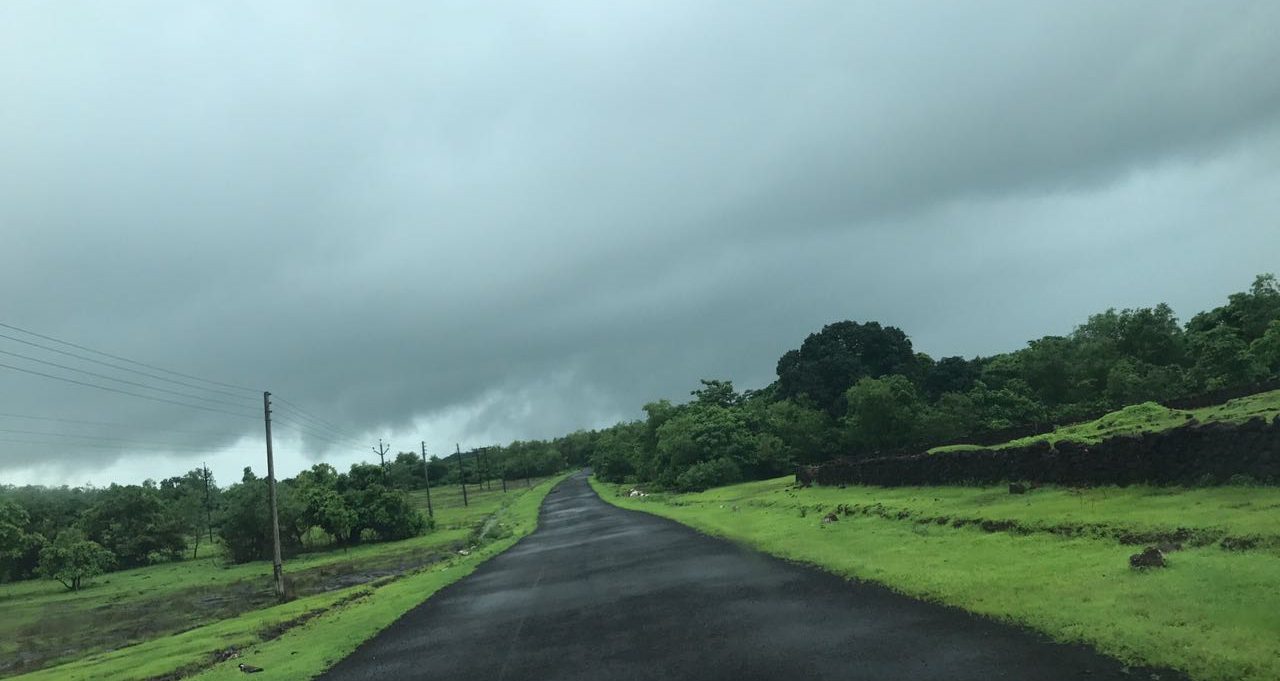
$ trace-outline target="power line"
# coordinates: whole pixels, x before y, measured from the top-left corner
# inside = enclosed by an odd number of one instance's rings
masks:
[[[282,398],[276,398],[276,402],[283,405],[289,410],[294,412],[299,416],[310,420],[329,429],[341,434],[348,435],[344,430],[338,427],[331,422],[310,413],[293,403]]]
[[[163,398],[136,393],[119,389],[46,373],[3,363],[0,363],[0,367],[75,384],[154,401],[172,404],[185,407],[226,414],[246,418],[259,419],[258,415],[232,411],[205,406],[189,404]]]
[[[318,432],[298,422],[280,418],[279,414],[275,413],[273,421],[290,428],[302,434],[322,440],[338,446],[349,446],[353,447],[364,446],[356,441],[344,438],[340,439]]]
[[[329,435],[329,436],[358,442],[358,439],[345,432],[328,426],[316,425],[315,422],[305,419],[295,412],[286,410],[275,412],[285,416],[289,419],[307,427]]]
[[[166,428],[155,426],[122,423],[60,418],[54,417],[28,415],[0,412],[0,418],[11,418],[74,424],[107,427],[119,427],[143,430],[149,430],[210,436],[220,436],[216,433],[179,429]]]
[[[233,407],[240,407],[244,405],[223,400],[195,395],[153,386],[69,366],[5,350],[0,350],[0,354],[4,354],[39,363],[103,379],[174,395],[185,398]]]
[[[238,385],[222,382],[182,373],[90,348],[67,341],[45,335],[6,323],[0,322],[0,327],[6,328],[88,352],[169,374],[214,385],[255,393],[259,393],[263,391]]]
[[[47,441],[0,437],[0,442],[48,446],[53,447],[83,447],[118,450],[125,449],[143,449],[159,451],[209,452],[211,448],[203,447],[170,445],[155,443],[145,443],[129,442],[111,443],[91,441],[87,442],[69,442]]]
[[[137,374],[154,379],[168,382],[192,388],[224,395],[237,399],[253,399],[246,396],[215,388],[206,387],[187,382],[169,378],[93,358],[26,340],[5,334],[0,334],[0,338],[4,338],[48,351],[120,370]]]
[[[183,445],[163,443],[152,443],[138,442],[127,439],[90,435],[83,435],[68,433],[37,431],[21,429],[0,428],[0,432],[24,435],[32,435],[83,439],[98,442],[113,442],[147,446],[166,447],[171,447],[183,449],[210,449],[197,445]]]

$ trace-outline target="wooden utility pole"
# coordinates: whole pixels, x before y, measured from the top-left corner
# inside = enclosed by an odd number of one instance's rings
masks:
[[[270,392],[264,392],[264,415],[267,461],[267,474],[273,545],[273,569],[275,592],[278,600],[285,601],[285,588],[283,575],[277,502],[276,479],[274,473],[274,464],[272,448]]]
[[[429,467],[425,449],[425,441],[421,441],[421,453],[424,471],[424,478],[426,486],[426,494],[429,518],[434,518],[431,496],[430,484]]]
[[[372,450],[379,455],[384,481],[386,477],[386,472],[385,455],[389,450],[389,446],[383,444],[381,437],[377,447],[371,447]]]
[[[468,505],[467,494],[465,480],[465,473],[463,465],[463,458],[460,451],[460,445],[455,442],[456,459],[457,457],[459,468],[459,477],[463,495],[464,507]]]
[[[202,468],[204,480],[205,490],[206,523],[210,545],[213,541],[211,514],[212,507],[210,497],[210,473],[206,464],[202,461]]]

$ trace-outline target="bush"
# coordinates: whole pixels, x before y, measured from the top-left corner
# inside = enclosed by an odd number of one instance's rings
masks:
[[[87,540],[75,532],[65,532],[59,535],[58,540],[40,550],[39,574],[62,583],[68,590],[78,591],[82,584],[83,579],[102,574],[116,563],[115,557],[111,552],[95,542]]]
[[[679,491],[690,492],[701,491],[711,487],[720,486],[736,483],[742,481],[742,473],[738,465],[730,459],[723,457],[695,464],[679,475],[676,480],[676,487]]]

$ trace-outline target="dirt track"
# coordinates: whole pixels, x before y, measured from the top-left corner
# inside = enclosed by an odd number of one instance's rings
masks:
[[[1150,671],[1122,670],[1121,664],[1082,647],[1056,645],[1030,633],[970,616],[960,611],[915,601],[871,585],[850,583],[829,574],[780,561],[695,532],[674,522],[609,506],[577,474],[547,497],[537,532],[412,611],[320,678],[330,681],[385,679],[580,679],[584,681],[644,679],[771,679],[982,680],[1151,679]],[[1173,673],[1159,672],[1162,681],[1180,678]]]

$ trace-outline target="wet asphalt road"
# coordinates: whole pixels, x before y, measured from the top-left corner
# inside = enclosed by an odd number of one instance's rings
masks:
[[[621,681],[635,679],[769,679],[982,680],[1150,679],[1149,671],[1123,671],[1119,663],[1082,647],[1054,645],[1035,635],[946,608],[912,600],[876,586],[850,582],[816,570],[780,561],[697,533],[671,521],[614,507],[598,499],[580,473],[561,484],[545,501],[537,531],[466,578],[434,595],[321,677],[328,681],[428,679]]]

